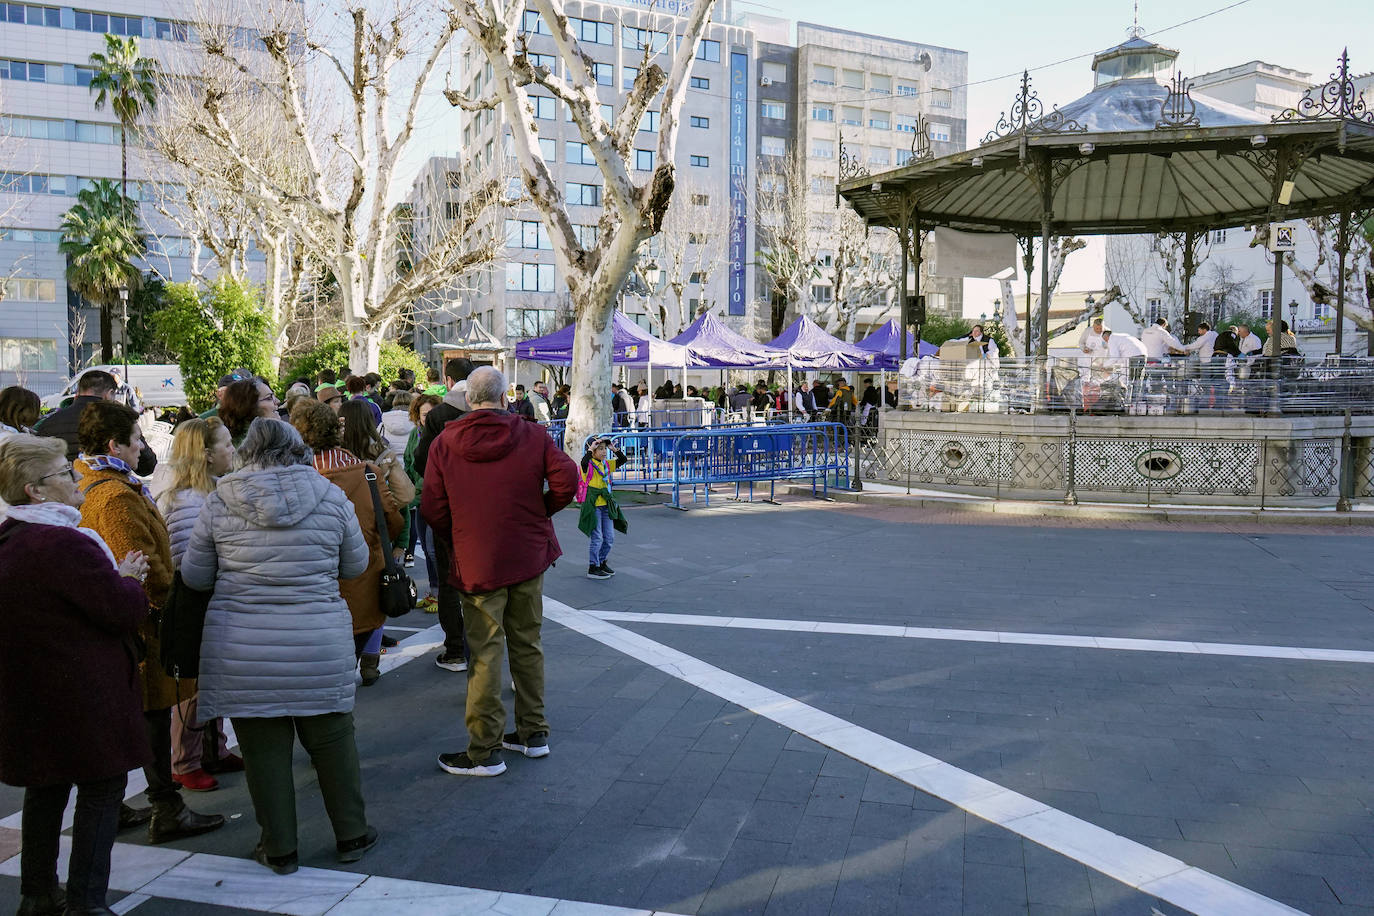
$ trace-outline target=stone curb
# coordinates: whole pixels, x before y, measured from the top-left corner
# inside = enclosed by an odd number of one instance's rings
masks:
[[[974,499],[956,496],[942,497],[866,491],[861,492],[831,488],[828,492],[831,499],[838,502],[884,505],[898,505],[914,508],[938,509],[1014,516],[1090,520],[1219,523],[1243,522],[1341,527],[1374,527],[1374,513],[1358,512],[1344,513],[1281,509],[1276,510],[1212,507],[1131,507],[1097,503],[1083,503],[1073,506],[1047,501]],[[793,486],[786,488],[789,496],[811,496],[811,486]]]

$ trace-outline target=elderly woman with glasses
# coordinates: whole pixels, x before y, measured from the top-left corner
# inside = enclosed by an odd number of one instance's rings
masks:
[[[357,862],[379,837],[367,823],[352,716],[355,695],[352,617],[339,589],[339,580],[359,576],[369,565],[369,550],[348,497],[315,470],[312,452],[292,426],[276,419],[254,419],[238,452],[240,469],[221,478],[206,500],[181,561],[180,573],[189,587],[213,591],[205,621],[200,662],[199,714],[203,719],[230,716],[246,766],[246,780],[261,833],[253,858],[282,875],[298,869],[298,836],[292,754],[297,738],[310,755],[333,830],[338,862]]]
[[[118,562],[104,541],[92,530],[79,527],[82,497],[62,439],[14,435],[0,443],[0,497],[10,504],[8,519],[0,526],[0,601],[9,631],[24,638],[0,640],[0,781],[25,788],[22,827],[20,914],[105,912],[110,862],[129,770],[153,761],[145,730],[134,638],[149,609],[142,583],[148,574],[148,561],[139,551],[130,551]],[[74,785],[77,795],[65,900],[58,883],[57,865],[64,810]]]

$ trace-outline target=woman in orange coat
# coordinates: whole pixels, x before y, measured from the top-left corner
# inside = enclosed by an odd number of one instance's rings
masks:
[[[74,464],[84,498],[81,508],[82,524],[98,533],[116,556],[140,550],[148,560],[148,575],[143,584],[151,609],[164,607],[174,576],[168,529],[147,488],[133,472],[144,443],[136,412],[113,401],[97,401],[85,406],[78,424],[79,458]],[[200,815],[185,806],[171,772],[171,707],[197,690],[194,681],[178,685],[160,666],[155,610],[139,629],[147,652],[140,665],[145,719],[154,762],[144,769],[148,784],[146,795],[152,806],[148,840],[155,844],[208,832],[224,825],[222,815]]]
[[[380,607],[381,576],[386,565],[367,473],[372,475],[382,503],[388,537],[393,543],[405,528],[399,502],[387,484],[387,475],[370,462],[364,462],[343,448],[340,418],[328,405],[317,401],[300,401],[292,409],[291,422],[314,453],[314,465],[319,472],[342,490],[352,503],[369,550],[369,564],[362,576],[340,581],[340,589],[352,615],[356,654],[359,658],[363,686],[371,686],[379,677],[379,653],[362,653],[372,633],[385,625],[385,616]]]

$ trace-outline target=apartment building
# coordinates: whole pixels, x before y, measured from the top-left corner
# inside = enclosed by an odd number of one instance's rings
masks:
[[[706,231],[690,233],[686,244],[723,252],[718,269],[690,273],[685,298],[690,317],[710,307],[740,331],[765,339],[776,322],[768,281],[756,254],[769,237],[758,225],[758,179],[791,152],[803,156],[816,210],[833,219],[839,119],[857,109],[855,143],[880,168],[909,158],[918,113],[926,115],[937,153],[962,149],[966,134],[966,53],[930,45],[906,42],[751,13],[735,15],[727,2],[716,8],[693,64],[677,144],[677,205],[699,208]],[[474,315],[507,343],[555,330],[571,318],[570,307],[546,231],[532,209],[514,213],[505,227],[506,262],[475,280],[452,313],[459,317]],[[605,114],[612,119],[648,48],[661,52],[681,31],[689,5],[573,1],[566,6],[585,52],[593,58]],[[565,192],[577,230],[594,234],[601,211],[601,176],[560,103],[532,89],[542,154]],[[502,157],[508,131],[503,111],[461,115],[460,137],[469,176]],[[654,328],[649,316],[654,296],[662,296],[662,275],[649,268],[627,285],[620,308],[645,328]],[[639,125],[632,163],[643,177],[655,165],[658,113],[649,111]],[[557,67],[552,39],[536,12],[526,11],[523,29],[536,63]],[[458,85],[478,96],[491,74],[481,52],[464,46]],[[956,283],[931,305],[938,311],[958,311],[959,289]],[[812,112],[827,106],[835,117],[813,121]],[[650,245],[650,267],[662,261]],[[826,66],[833,76],[825,86]]]
[[[78,191],[97,178],[120,178],[120,125],[109,105],[97,112],[89,85],[94,74],[88,62],[92,52],[105,51],[105,33],[139,37],[142,52],[164,63],[191,40],[193,0],[111,0],[97,9],[0,2],[0,173],[0,276],[8,277],[0,307],[0,386],[18,383],[45,394],[58,389],[69,374],[99,358],[99,315],[65,284],[65,257],[58,251],[59,228]],[[150,231],[146,265],[173,279],[187,279],[195,243],[156,215],[148,201],[158,173],[146,150],[134,141],[129,146],[129,195],[142,202],[143,225]],[[119,323],[115,322],[114,342],[119,347]]]

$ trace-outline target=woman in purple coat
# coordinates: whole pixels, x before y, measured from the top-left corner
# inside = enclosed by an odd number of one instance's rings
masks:
[[[0,442],[0,497],[11,505],[0,529],[0,600],[10,632],[23,633],[25,639],[0,641],[0,781],[25,788],[22,823],[20,916],[47,914],[105,914],[111,855],[128,771],[152,762],[142,714],[142,695],[134,637],[149,608],[141,582],[147,574],[147,560],[136,550],[117,562],[98,535],[79,526],[81,497],[62,439],[15,436]],[[63,815],[73,785],[78,789],[65,900],[56,874]]]

